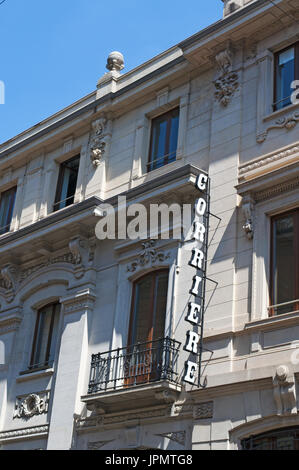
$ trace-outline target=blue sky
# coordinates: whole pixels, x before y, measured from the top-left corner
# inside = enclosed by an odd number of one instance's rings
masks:
[[[0,143],[7,140],[94,90],[98,79],[105,71],[106,58],[111,51],[118,50],[124,54],[126,67],[124,72],[133,68],[221,18],[222,14],[222,0],[150,0],[105,1],[99,0],[7,0],[0,7],[0,80],[5,83],[5,104],[0,106]]]

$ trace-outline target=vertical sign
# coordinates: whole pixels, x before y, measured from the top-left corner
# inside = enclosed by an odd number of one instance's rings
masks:
[[[196,381],[196,376],[200,376],[198,382],[200,383],[203,330],[204,319],[205,297],[206,272],[207,264],[208,237],[209,221],[209,202],[210,198],[209,191],[209,177],[205,174],[200,174],[197,179],[196,183],[196,187],[201,193],[201,197],[196,201],[195,208],[195,217],[193,227],[193,234],[192,238],[198,241],[198,248],[194,248],[189,263],[195,270],[193,279],[193,283],[190,292],[194,299],[189,305],[186,320],[193,328],[187,331],[185,350],[190,353],[190,358],[186,363],[186,368],[183,380],[188,383],[194,385]]]

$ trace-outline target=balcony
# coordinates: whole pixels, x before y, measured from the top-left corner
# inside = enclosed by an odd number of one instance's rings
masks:
[[[123,348],[93,355],[92,356],[88,395],[81,399],[88,404],[90,409],[94,409],[94,405],[106,411],[112,406],[115,411],[117,406],[129,408],[138,406],[145,406],[152,403],[153,399],[162,402],[173,402],[181,390],[178,372],[178,360],[181,343],[168,337],[151,342],[141,343]]]

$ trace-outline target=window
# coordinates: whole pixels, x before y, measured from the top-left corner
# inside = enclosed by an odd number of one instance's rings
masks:
[[[291,96],[294,90],[291,86],[292,82],[299,79],[299,43],[298,43],[276,54],[275,61],[275,84],[274,111],[281,109],[291,104]]]
[[[14,187],[9,190],[4,192],[1,194],[0,205],[0,235],[4,234],[8,232],[9,232],[13,213],[16,193],[16,187]]]
[[[144,383],[151,381],[159,380],[163,368],[162,361],[163,352],[170,346],[165,344],[164,338],[165,332],[165,320],[167,300],[168,282],[168,271],[156,271],[145,276],[134,283],[131,315],[128,339],[127,358],[127,365],[125,383],[128,386],[133,384]],[[168,365],[164,364],[165,371]]]
[[[299,431],[298,426],[294,428],[289,428],[282,430],[275,431],[266,433],[262,435],[252,437],[248,439],[242,441],[242,446],[243,450],[299,450]]]
[[[299,209],[288,213],[274,217],[272,221],[271,274],[271,300],[270,315],[277,315],[297,310],[299,310]]]
[[[152,120],[151,141],[150,145],[149,160],[147,167],[149,172],[176,160],[176,155],[178,138],[179,116],[179,108],[177,108]]]
[[[60,306],[57,302],[56,304],[51,304],[38,311],[35,329],[32,352],[30,365],[29,369],[37,369],[50,366],[53,364],[57,339],[58,326],[59,320]]]
[[[79,155],[61,164],[60,167],[57,189],[54,207],[54,211],[59,210],[73,204],[75,195],[79,168],[80,157]]]

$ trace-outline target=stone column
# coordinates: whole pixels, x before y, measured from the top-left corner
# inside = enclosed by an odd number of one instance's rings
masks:
[[[135,141],[135,148],[134,153],[133,160],[132,175],[130,179],[135,180],[142,176],[142,158],[144,147],[144,140],[145,130],[148,126],[148,119],[145,117],[138,120],[137,123]]]
[[[56,184],[55,177],[58,172],[58,165],[56,165],[55,161],[51,161],[46,168],[44,175],[44,185],[42,193],[40,208],[39,215],[39,219],[46,217],[49,213],[53,212],[53,208],[52,204],[54,203],[55,194],[56,190]]]
[[[52,392],[53,400],[47,450],[67,450],[71,448],[73,436],[73,426],[74,414],[80,414],[82,410],[82,405],[80,397],[86,393],[87,389],[87,378],[90,365],[90,360],[88,352],[88,347],[89,325],[94,305],[95,297],[88,288],[86,290],[76,293],[65,298],[61,299],[63,319],[62,336],[61,335],[59,357],[55,381],[55,388]]]
[[[177,154],[176,156],[177,160],[181,159],[184,155],[185,146],[185,142],[187,131],[188,108],[189,100],[189,89],[190,87],[188,83],[188,89],[187,93],[183,96],[182,97],[180,101],[180,109],[179,126],[178,143],[177,150]]]

